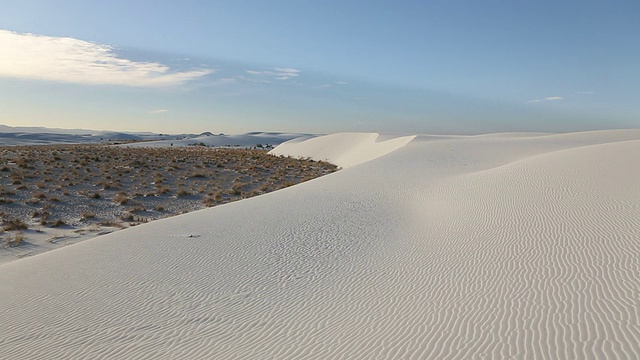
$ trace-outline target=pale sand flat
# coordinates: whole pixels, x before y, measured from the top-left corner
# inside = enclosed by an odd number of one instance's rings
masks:
[[[385,155],[308,182],[259,197],[150,223],[0,266],[0,359],[83,359],[507,359],[632,359],[640,357],[640,130],[621,130],[552,135],[505,134],[469,137],[419,136],[407,143],[398,140]],[[363,142],[375,144],[376,134],[353,136],[354,152],[344,135],[314,139],[307,151],[301,141],[292,155],[327,159],[350,153],[342,159],[348,166],[365,157]]]

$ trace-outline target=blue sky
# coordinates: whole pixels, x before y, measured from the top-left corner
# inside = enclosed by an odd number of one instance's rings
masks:
[[[640,48],[638,44],[640,3],[636,1],[334,1],[113,1],[105,2],[4,0],[0,14],[0,123],[9,125],[166,132],[242,132],[254,130],[312,132],[365,131],[441,133],[475,133],[505,131],[561,131],[640,127]]]

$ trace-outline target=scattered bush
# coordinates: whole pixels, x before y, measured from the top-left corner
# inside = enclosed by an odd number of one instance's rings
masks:
[[[57,219],[51,223],[51,227],[58,227],[66,225],[66,222],[61,219]]]
[[[176,193],[176,194],[178,197],[182,197],[186,196],[191,195],[191,191],[190,193],[188,190],[181,188]]]
[[[244,185],[245,184],[239,183],[235,183],[232,188],[230,192],[234,195],[238,195],[238,196],[242,195],[242,189]]]
[[[17,219],[9,219],[4,221],[3,225],[3,229],[6,231],[24,230],[28,228],[28,225],[21,220],[16,218]]]
[[[115,202],[121,205],[124,205],[130,200],[126,193],[121,192],[117,194],[114,199]]]
[[[13,238],[9,237],[7,237],[6,242],[7,246],[10,247],[16,247],[21,245],[24,240],[24,235],[22,232],[18,232],[14,234]]]
[[[274,190],[323,174],[335,171],[335,167],[291,158],[279,158],[267,155],[265,151],[224,148],[213,149],[208,147],[156,148],[123,148],[89,145],[57,145],[51,146],[0,148],[0,171],[3,175],[0,179],[0,204],[16,203],[20,206],[1,208],[10,212],[27,207],[27,213],[44,225],[55,226],[65,225],[63,219],[52,221],[50,217],[55,202],[64,201],[71,207],[71,214],[64,214],[72,218],[91,219],[99,211],[101,215],[105,212],[116,211],[117,205],[130,205],[129,213],[122,218],[128,221],[144,222],[154,217],[164,217],[189,211],[193,208],[207,207]],[[144,211],[148,203],[132,201],[136,195],[145,198],[154,197],[153,206],[158,213],[141,216],[131,214]],[[114,203],[88,202],[89,208],[84,206],[73,209],[78,195],[91,199],[109,198]],[[180,201],[168,196],[157,197],[169,193],[185,199]],[[112,189],[127,189],[113,196]],[[2,226],[14,227],[5,221]]]
[[[91,212],[83,212],[81,216],[83,220],[92,219],[96,217],[95,213]]]

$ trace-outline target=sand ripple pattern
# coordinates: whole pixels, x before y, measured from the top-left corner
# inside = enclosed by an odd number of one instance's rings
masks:
[[[144,225],[0,266],[0,359],[637,359],[640,355],[640,131],[534,136],[498,136],[442,138],[418,137],[403,148],[373,161],[271,194]]]

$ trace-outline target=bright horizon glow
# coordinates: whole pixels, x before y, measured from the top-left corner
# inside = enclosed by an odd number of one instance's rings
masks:
[[[640,122],[638,51],[632,44],[640,27],[633,15],[640,10],[640,3],[586,1],[577,6],[546,1],[505,6],[499,2],[397,2],[327,1],[320,4],[283,0],[266,4],[256,1],[224,1],[212,4],[189,0],[150,9],[144,1],[114,1],[107,5],[63,0],[54,4],[30,0],[8,0],[0,14],[0,96],[3,100],[0,123],[15,126],[36,126],[181,133],[275,131],[328,133],[346,131],[417,133],[476,133],[522,131],[560,132],[614,128],[639,128]]]

